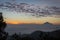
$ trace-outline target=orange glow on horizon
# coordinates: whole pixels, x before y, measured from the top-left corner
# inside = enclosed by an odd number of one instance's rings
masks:
[[[13,22],[15,23],[6,23],[9,24],[45,24],[43,23],[19,23]],[[60,23],[51,23],[54,25],[60,25]]]
[[[35,22],[37,21],[34,22],[30,21],[29,22],[27,21],[24,22],[24,21],[19,22],[15,21],[10,21],[5,23],[10,24],[44,24],[46,22],[40,21]],[[60,22],[48,22],[51,23],[55,25],[60,25]]]
[[[6,23],[9,24],[45,24],[43,23],[48,22],[56,25],[60,25],[60,19],[50,18],[48,18],[44,19],[46,18],[42,18],[40,19],[27,19],[15,20],[10,19],[6,20]]]

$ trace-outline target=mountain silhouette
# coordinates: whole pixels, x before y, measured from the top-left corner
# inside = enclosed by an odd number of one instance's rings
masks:
[[[41,24],[44,26],[49,26],[47,27],[53,26],[53,24],[48,22],[43,23],[45,24]]]
[[[54,25],[52,23],[46,22],[42,25]]]
[[[55,30],[57,31],[50,32],[46,32],[40,31],[36,31],[31,34],[32,38],[34,38],[36,40],[60,40],[60,30]]]

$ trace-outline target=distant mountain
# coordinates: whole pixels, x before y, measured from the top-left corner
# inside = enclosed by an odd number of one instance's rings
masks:
[[[52,23],[46,22],[42,25],[54,25]]]

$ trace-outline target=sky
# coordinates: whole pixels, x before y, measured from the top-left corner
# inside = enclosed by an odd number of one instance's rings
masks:
[[[0,12],[2,12],[3,13],[4,21],[6,21],[6,23],[11,24],[42,24],[46,22],[49,22],[55,24],[59,24],[60,26],[60,0],[0,0]]]

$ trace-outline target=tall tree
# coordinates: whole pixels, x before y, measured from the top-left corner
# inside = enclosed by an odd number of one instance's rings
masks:
[[[6,26],[6,21],[5,23],[2,15],[2,12],[0,12],[0,40],[6,40],[7,36],[6,32],[4,30]]]

